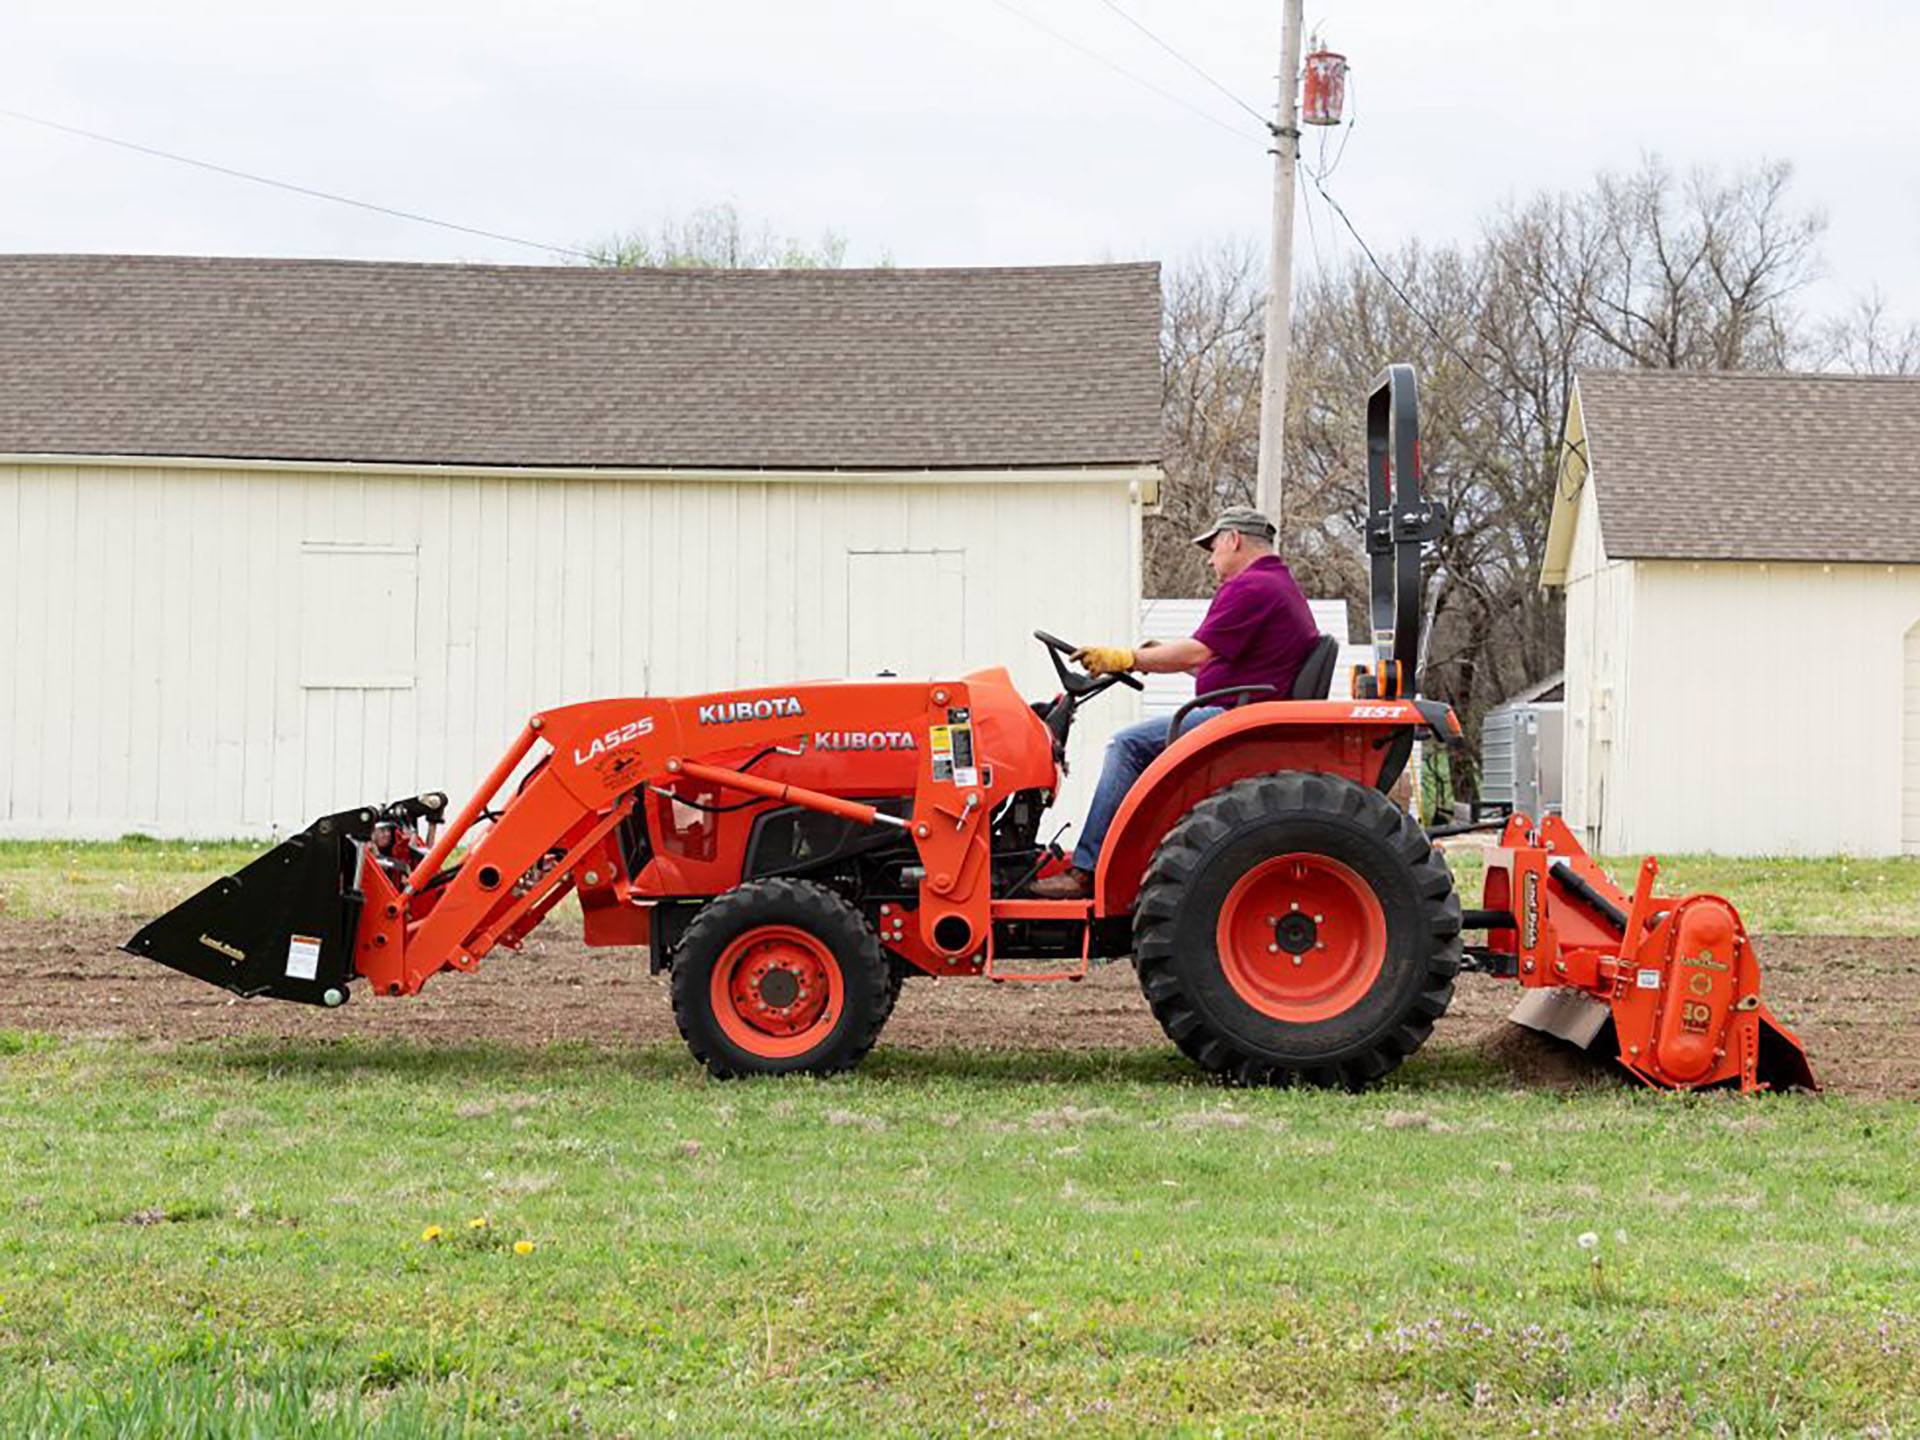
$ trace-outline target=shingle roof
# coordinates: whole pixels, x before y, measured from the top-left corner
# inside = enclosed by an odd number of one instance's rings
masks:
[[[760,468],[926,468],[1151,462],[1159,456],[1158,266],[1150,264],[998,269],[821,271],[656,271],[211,258],[0,255],[0,452],[167,455],[491,465]]]
[[[1920,563],[1920,377],[1582,370],[1577,381],[1605,547],[1609,557]]]

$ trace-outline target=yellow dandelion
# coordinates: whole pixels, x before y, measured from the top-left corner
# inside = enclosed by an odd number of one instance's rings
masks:
[[[515,1242],[513,1248],[516,1254],[524,1255],[532,1253],[536,1249],[533,1241],[523,1239]]]
[[[432,1242],[438,1240],[443,1234],[442,1228],[437,1225],[430,1225],[423,1230],[421,1237],[422,1242]]]
[[[476,1231],[488,1228],[488,1221],[484,1216],[471,1218],[468,1222],[468,1228]]]

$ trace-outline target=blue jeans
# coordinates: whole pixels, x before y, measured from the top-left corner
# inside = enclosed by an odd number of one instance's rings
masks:
[[[1142,773],[1168,746],[1170,718],[1153,717],[1119,729],[1108,743],[1101,774],[1082,831],[1072,857],[1073,865],[1084,872],[1093,872],[1108,829],[1125,796]],[[1195,709],[1182,721],[1182,734],[1224,711],[1219,706]]]

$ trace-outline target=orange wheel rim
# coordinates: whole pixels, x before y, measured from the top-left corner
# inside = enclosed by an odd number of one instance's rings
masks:
[[[747,930],[728,946],[714,966],[710,979],[710,999],[715,1018],[726,1037],[741,1049],[765,1058],[788,1058],[806,1053],[826,1038],[838,1022],[844,1004],[844,985],[840,965],[829,946],[810,933],[794,926],[766,925]]]
[[[1323,1020],[1346,1012],[1364,997],[1382,973],[1388,934],[1384,912],[1371,887],[1350,867],[1325,855],[1296,851],[1263,861],[1242,876],[1223,901],[1216,927],[1216,947],[1222,969],[1235,994],[1258,1012],[1276,1020],[1299,1023]]]

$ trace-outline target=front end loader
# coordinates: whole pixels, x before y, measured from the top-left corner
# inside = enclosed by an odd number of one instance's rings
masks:
[[[1393,365],[1378,380],[1367,407],[1374,664],[1355,675],[1353,700],[1329,700],[1330,663],[1309,665],[1293,694],[1197,695],[1193,704],[1240,704],[1178,736],[1138,780],[1113,818],[1089,900],[1038,899],[1030,888],[1066,861],[1037,831],[1058,787],[1077,710],[1131,676],[1088,677],[1067,663],[1075,646],[1039,631],[1061,685],[1052,699],[1029,704],[1001,668],[946,679],[818,681],[690,696],[597,700],[539,712],[456,814],[439,793],[333,813],[139,930],[125,948],[240,994],[340,1007],[356,993],[409,996],[443,969],[474,970],[497,945],[515,949],[566,896],[578,899],[588,945],[646,948],[652,968],[669,972],[676,1022],[695,1056],[717,1076],[846,1070],[873,1046],[907,978],[928,975],[1025,982],[1081,979],[1092,960],[1131,954],[1145,998],[1170,1038],[1202,1067],[1242,1083],[1304,1083],[1360,1088],[1386,1075],[1427,1039],[1463,967],[1519,981],[1532,1022],[1589,1043],[1610,1030],[1625,1070],[1652,1086],[1812,1087],[1801,1045],[1761,1004],[1755,951],[1731,905],[1714,897],[1657,898],[1649,860],[1631,897],[1617,890],[1556,819],[1512,818],[1489,867],[1482,907],[1462,912],[1447,863],[1418,824],[1387,797],[1419,737],[1454,746],[1462,732],[1449,706],[1419,696],[1421,553],[1445,518],[1422,494],[1412,370]]]

